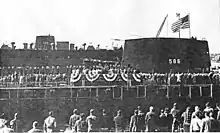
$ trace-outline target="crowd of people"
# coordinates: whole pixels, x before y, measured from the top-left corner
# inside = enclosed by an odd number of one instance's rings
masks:
[[[191,72],[177,73],[172,72],[166,73],[141,73],[138,69],[130,68],[132,67],[127,67],[121,68],[120,65],[107,65],[105,66],[94,66],[90,67],[80,66],[69,66],[65,68],[67,70],[63,71],[60,71],[58,67],[52,67],[50,71],[49,71],[47,67],[43,68],[46,70],[32,70],[34,68],[27,68],[31,70],[22,71],[21,71],[17,69],[10,69],[10,71],[6,72],[1,70],[0,81],[0,86],[6,87],[8,86],[9,87],[16,84],[22,86],[22,85],[31,86],[47,86],[46,82],[47,83],[63,82],[68,85],[70,84],[71,73],[73,73],[73,70],[79,70],[79,72],[84,74],[88,74],[88,71],[92,71],[92,72],[96,71],[96,75],[98,73],[102,75],[103,74],[113,73],[116,74],[122,73],[129,74],[139,74],[141,77],[142,81],[151,81],[156,83],[157,84],[180,84],[178,83],[185,84],[219,84],[220,82],[220,74],[212,72],[208,73],[189,73]]]
[[[113,131],[118,132],[122,132],[126,131],[131,132],[155,132],[159,131],[168,132],[220,132],[220,107],[217,103],[214,109],[208,101],[203,110],[197,105],[193,107],[188,105],[184,111],[180,110],[177,104],[178,103],[174,103],[172,108],[170,109],[166,107],[165,109],[161,109],[160,112],[156,111],[154,106],[150,106],[148,111],[146,112],[143,111],[139,105],[130,116],[130,118],[124,117],[125,115],[122,110],[117,110],[117,115],[113,117],[104,109],[102,111],[101,116],[96,115],[97,111],[96,109],[90,109],[88,117],[87,115],[86,117],[85,112],[78,113],[80,112],[76,109],[73,110],[73,114],[70,116],[68,126],[64,132],[66,133],[81,132],[111,132]],[[32,128],[27,133],[43,132],[48,133],[57,132],[57,120],[52,111],[50,111],[48,117],[44,121],[43,128],[40,127],[37,121],[33,121]],[[14,118],[9,122],[3,118],[0,119],[0,131],[4,130],[10,132],[15,132],[20,131],[19,124],[18,113],[15,113]],[[113,125],[110,123],[114,123]]]

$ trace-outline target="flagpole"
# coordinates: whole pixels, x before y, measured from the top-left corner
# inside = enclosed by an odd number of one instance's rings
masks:
[[[168,18],[167,20],[167,38],[168,36]],[[168,16],[167,15],[167,17],[168,17]]]
[[[189,16],[189,38],[191,38],[191,30],[190,17],[190,13],[188,14]]]

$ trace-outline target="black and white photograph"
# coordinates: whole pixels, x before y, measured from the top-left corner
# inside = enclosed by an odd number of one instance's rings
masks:
[[[220,0],[0,0],[0,129],[0,133],[67,133],[100,132],[170,132],[174,133],[183,132],[220,132]]]

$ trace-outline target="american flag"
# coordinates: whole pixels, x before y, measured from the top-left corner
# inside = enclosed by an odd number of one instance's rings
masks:
[[[173,32],[177,32],[181,29],[190,28],[190,26],[189,15],[187,15],[184,17],[177,20],[179,21],[174,22],[171,27],[171,28]]]

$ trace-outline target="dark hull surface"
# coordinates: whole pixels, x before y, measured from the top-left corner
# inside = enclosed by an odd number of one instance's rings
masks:
[[[138,39],[126,40],[125,43],[123,56],[123,60],[122,64],[124,65],[128,65],[129,64],[133,67],[139,67],[140,70],[144,72],[169,72],[171,68],[174,72],[185,72],[189,70],[194,71],[209,71],[210,65],[211,65],[210,60],[208,42],[199,40],[192,39],[170,38],[144,38],[142,39]]]

